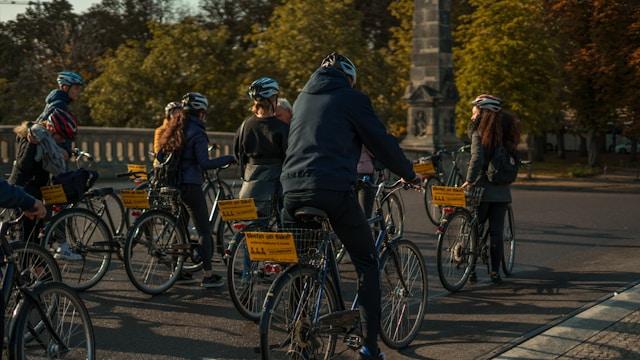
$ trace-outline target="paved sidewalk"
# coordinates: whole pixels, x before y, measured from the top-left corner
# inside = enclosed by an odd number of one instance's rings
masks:
[[[631,360],[640,359],[640,283],[622,293],[615,295],[609,299],[555,326],[497,357],[502,360],[529,359],[559,359],[563,360],[584,359],[618,359]]]

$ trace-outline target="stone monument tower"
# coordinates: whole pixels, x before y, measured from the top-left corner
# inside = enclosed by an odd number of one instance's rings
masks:
[[[422,152],[455,145],[460,142],[455,135],[455,105],[458,98],[453,76],[452,47],[452,38],[450,22],[451,6],[452,0],[415,0],[415,5],[413,21],[413,47],[411,58],[410,82],[405,95],[405,100],[409,103],[407,127],[407,135],[402,144],[403,149],[411,151]]]

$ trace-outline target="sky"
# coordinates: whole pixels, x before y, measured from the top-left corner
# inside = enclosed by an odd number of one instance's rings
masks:
[[[23,13],[27,7],[26,5],[0,4],[0,21],[14,20],[19,13]],[[98,0],[68,0],[73,6],[75,12],[80,13],[84,11],[94,4],[101,2]],[[196,8],[199,2],[198,0],[182,0],[182,2]],[[3,2],[9,2],[9,0]]]

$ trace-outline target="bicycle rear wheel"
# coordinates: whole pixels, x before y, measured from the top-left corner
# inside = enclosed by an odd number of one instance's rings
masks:
[[[431,190],[433,186],[442,186],[442,182],[437,177],[433,177],[428,179],[425,185],[424,197],[425,209],[429,219],[433,225],[439,225],[442,214],[441,207],[433,204],[432,194],[432,190]]]
[[[405,239],[401,239],[394,243],[382,253],[380,262],[382,270],[380,274],[381,294],[381,338],[386,345],[394,349],[401,349],[410,345],[417,335],[421,327],[428,301],[428,286],[427,271],[421,252],[415,244]]]
[[[55,215],[45,229],[43,243],[45,247],[50,246],[53,251],[61,244],[66,242],[74,252],[81,255],[81,260],[71,260],[57,259],[64,283],[77,291],[86,290],[96,285],[108,271],[112,255],[112,241],[111,232],[101,218],[89,210],[81,208],[68,208]]]
[[[34,294],[41,304],[28,300],[22,302],[18,311],[11,339],[11,358],[18,359],[30,359],[34,358],[53,359],[63,358],[74,359],[95,359],[95,342],[93,328],[89,314],[83,302],[71,288],[61,283],[52,282],[42,284],[35,289]],[[50,323],[51,327],[43,326],[45,321]]]
[[[268,264],[264,262],[254,262],[250,260],[243,232],[235,235],[235,244],[232,246],[228,261],[227,270],[227,279],[230,296],[234,305],[240,314],[249,320],[257,322],[260,318],[265,297],[271,285],[279,273],[276,268],[282,269],[282,266],[278,264]],[[273,272],[267,272],[266,265],[268,265],[273,268]]]
[[[113,193],[98,197],[86,198],[77,204],[78,207],[87,209],[98,215],[108,226],[111,231],[113,236],[123,235],[129,225],[128,222],[129,218],[128,217],[121,199],[114,193]]]
[[[459,291],[465,284],[475,264],[476,258],[476,253],[475,248],[477,243],[476,239],[477,235],[471,225],[471,216],[469,212],[465,210],[459,209],[451,215],[447,217],[444,230],[438,236],[436,253],[438,274],[443,287],[449,291],[454,292]]]
[[[190,250],[190,245],[184,237],[183,227],[179,225],[173,215],[160,210],[152,210],[143,214],[129,230],[125,245],[124,257],[125,269],[130,280],[135,287],[145,293],[153,295],[162,293],[172,287],[180,275],[186,254]]]
[[[317,271],[308,267],[293,266],[276,279],[267,296],[260,321],[260,340],[261,356],[263,360],[274,359],[330,359],[335,350],[338,335],[316,331],[314,315],[318,299],[320,298],[319,317],[335,312],[338,308],[337,297],[333,288],[328,281],[321,285],[317,280],[318,276]],[[322,287],[322,295],[319,293]]]
[[[516,249],[515,226],[513,211],[512,207],[510,205],[506,214],[504,228],[503,241],[504,245],[503,249],[502,268],[505,275],[508,276],[512,274],[515,261]]]

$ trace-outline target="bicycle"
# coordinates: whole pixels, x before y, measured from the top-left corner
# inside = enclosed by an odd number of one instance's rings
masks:
[[[466,207],[445,207],[443,217],[437,231],[437,237],[436,258],[439,278],[444,288],[451,292],[456,292],[462,289],[468,280],[471,273],[475,268],[478,257],[487,267],[487,272],[491,271],[490,266],[490,251],[488,242],[489,234],[488,226],[479,223],[478,209],[484,189],[479,187],[475,187],[466,192]],[[504,250],[501,265],[504,274],[508,276],[512,273],[515,259],[515,250],[516,246],[513,211],[510,203],[506,215],[503,239],[504,243]]]
[[[293,228],[288,230],[293,236],[299,261],[285,270],[272,285],[266,298],[260,321],[260,347],[262,359],[283,358],[332,358],[340,335],[349,349],[357,350],[362,344],[357,294],[350,309],[346,309],[340,287],[340,279],[331,238],[331,227],[325,212],[316,208],[303,207],[294,213],[299,223],[310,225],[311,228]],[[426,268],[421,252],[413,242],[399,237],[389,239],[382,210],[377,208],[375,217],[369,220],[377,226],[378,236],[375,244],[379,254],[382,294],[381,339],[391,348],[400,349],[409,345],[418,333],[426,310],[428,285]],[[378,184],[378,191],[410,186],[399,181],[389,186]],[[412,298],[417,305],[409,304]],[[414,309],[415,313],[409,314]]]
[[[2,304],[5,308],[13,302],[18,301],[9,323],[8,344],[7,350],[9,359],[20,359],[40,357],[51,358],[76,358],[95,359],[95,344],[93,328],[89,314],[81,299],[67,286],[58,282],[41,282],[32,278],[33,271],[21,268],[18,256],[14,251],[14,247],[7,241],[6,236],[9,228],[16,225],[22,218],[18,217],[15,221],[0,223],[0,247],[3,253],[2,260],[3,285]],[[40,255],[47,253],[40,248]],[[0,334],[0,339],[5,340],[4,334]],[[6,311],[2,311],[0,316],[4,317]],[[6,328],[2,325],[2,332]]]
[[[433,162],[437,175],[427,178],[424,184],[425,191],[424,196],[425,209],[427,213],[428,217],[432,224],[438,225],[442,216],[441,206],[433,205],[433,200],[431,196],[432,192],[431,190],[433,186],[443,186],[458,187],[462,185],[464,181],[464,177],[459,166],[461,155],[470,151],[470,145],[465,145],[454,151],[449,152],[445,149],[438,150],[435,154],[429,157],[420,158],[421,162],[429,161]],[[444,154],[452,157],[452,164],[447,174],[444,169],[443,158]]]

